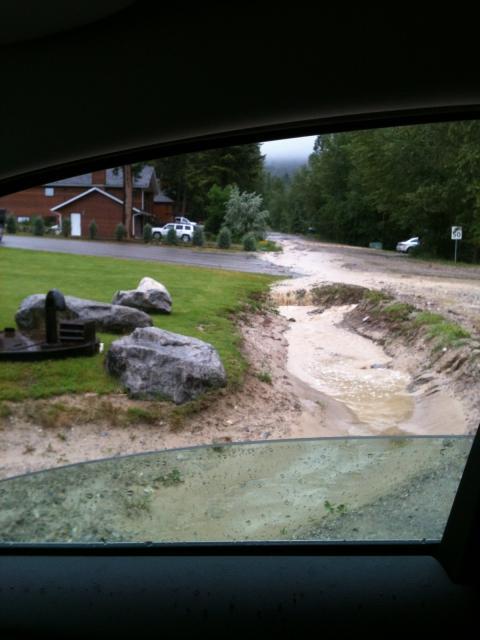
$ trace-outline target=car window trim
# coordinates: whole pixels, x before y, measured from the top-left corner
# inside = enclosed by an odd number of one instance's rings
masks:
[[[480,430],[477,429],[441,542],[382,543],[310,542],[293,541],[279,544],[272,542],[206,543],[188,543],[84,544],[13,544],[0,545],[0,555],[102,555],[106,554],[121,555],[151,554],[172,556],[188,553],[192,555],[266,555],[360,555],[401,556],[424,555],[432,556],[440,562],[452,580],[462,583],[479,580],[480,552]],[[407,125],[464,120],[480,119],[480,105],[423,108],[408,110],[355,114],[291,123],[271,125],[168,142],[108,153],[1,179],[0,184],[0,196],[36,185],[91,171],[117,166],[151,158],[157,158],[234,145],[293,137]]]

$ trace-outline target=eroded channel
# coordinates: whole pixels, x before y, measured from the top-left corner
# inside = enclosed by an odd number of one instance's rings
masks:
[[[322,435],[351,435],[454,434],[465,434],[465,420],[460,403],[440,391],[433,396],[426,396],[420,391],[415,391],[411,374],[396,367],[394,362],[377,343],[340,326],[344,317],[355,305],[334,306],[322,311],[315,306],[284,305],[279,307],[280,314],[291,322],[286,335],[288,343],[288,369],[289,373],[323,398],[328,411],[324,421],[326,430]],[[347,419],[338,410],[338,405],[348,411]],[[311,423],[317,417],[310,412]]]

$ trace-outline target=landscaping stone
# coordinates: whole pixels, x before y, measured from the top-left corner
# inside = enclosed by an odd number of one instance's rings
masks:
[[[171,313],[172,301],[171,297],[165,286],[151,278],[145,277],[140,282],[136,290],[117,291],[112,301],[112,304],[118,304],[153,312],[167,313]]]
[[[146,313],[126,306],[116,305],[78,298],[71,296],[65,296],[66,310],[57,312],[58,320],[72,320],[95,321],[97,331],[116,333],[128,333],[139,327],[148,327],[152,325],[152,320]],[[32,331],[44,328],[45,320],[45,294],[33,294],[23,300],[15,317],[17,325],[22,330]]]
[[[180,404],[193,399],[209,389],[224,386],[226,382],[226,373],[216,349],[210,344],[194,338],[151,327],[136,329],[132,334],[113,342],[106,356],[105,363],[107,369],[112,375],[119,376],[130,397],[151,398],[166,398]]]

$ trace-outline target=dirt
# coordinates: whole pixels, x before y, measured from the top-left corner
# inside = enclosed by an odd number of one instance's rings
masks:
[[[346,283],[385,291],[419,308],[438,312],[470,329],[474,341],[479,334],[480,288],[480,269],[424,263],[386,252],[321,244],[299,239],[275,238],[285,248],[282,254],[264,254],[261,258],[296,272],[299,276],[274,285],[271,298],[279,305],[278,312],[266,311],[243,318],[238,326],[243,338],[243,352],[250,366],[242,388],[219,393],[176,413],[148,403],[130,400],[123,394],[104,396],[84,394],[18,404],[3,402],[1,422],[1,478],[82,461],[194,445],[294,438],[364,435],[458,435],[474,433],[478,424],[480,367],[471,344],[459,349],[448,349],[432,355],[431,346],[425,339],[412,343],[359,315],[361,295],[353,294],[330,301],[328,308],[311,300],[312,290],[327,283]],[[147,411],[148,420],[119,420],[131,410]],[[48,409],[55,404],[61,407],[51,416]],[[294,292],[303,291],[301,304]]]

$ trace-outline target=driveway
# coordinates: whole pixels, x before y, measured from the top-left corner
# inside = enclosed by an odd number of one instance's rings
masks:
[[[27,236],[5,235],[3,239],[1,246],[31,250],[56,252],[81,255],[100,256],[105,256],[128,259],[150,260],[168,263],[180,264],[270,275],[291,276],[292,272],[291,268],[273,264],[259,258],[254,254],[230,251],[210,251],[205,249],[179,248],[149,245],[112,242],[87,241]]]

